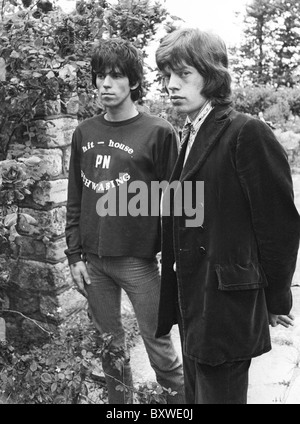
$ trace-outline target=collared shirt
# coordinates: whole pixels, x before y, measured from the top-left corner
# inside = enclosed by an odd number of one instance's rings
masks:
[[[199,112],[196,118],[195,118],[192,123],[188,116],[187,118],[184,127],[188,128],[190,133],[186,151],[184,163],[185,163],[189,154],[196,137],[197,134],[201,126],[210,112],[212,111],[213,107],[211,103],[212,102],[208,100],[203,106]],[[186,130],[183,130],[183,134],[184,132]]]
[[[210,112],[213,110],[213,105],[212,107],[211,101],[207,101],[203,106],[196,117],[192,123],[188,116],[187,118],[182,132],[182,139],[180,144],[183,145],[187,137],[189,137],[186,150],[184,163],[184,165],[186,161],[191,149],[197,134],[201,126]],[[173,265],[174,272],[176,272],[176,262]]]

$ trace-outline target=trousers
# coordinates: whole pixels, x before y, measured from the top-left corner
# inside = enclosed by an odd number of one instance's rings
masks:
[[[247,404],[248,380],[248,373],[251,362],[251,360],[232,362],[214,366],[199,363],[183,355],[186,403],[189,404]]]
[[[176,307],[177,317],[181,341],[183,356],[183,364],[185,388],[185,398],[186,404],[247,404],[247,400],[249,377],[249,369],[252,361],[249,359],[242,361],[227,362],[215,366],[202,363],[185,355],[184,348],[184,335],[183,322],[178,301]]]
[[[155,337],[157,325],[160,287],[160,276],[157,260],[128,257],[99,257],[92,254],[87,254],[87,269],[92,283],[86,286],[89,308],[94,324],[100,335],[109,334],[112,338],[112,347],[117,351],[124,351],[126,358],[121,369],[115,366],[110,359],[103,359],[102,364],[106,379],[108,391],[108,400],[110,404],[118,404],[131,403],[132,399],[123,391],[119,390],[120,383],[127,387],[132,385],[132,375],[130,363],[130,354],[127,348],[125,330],[122,323],[121,301],[123,289],[132,304],[141,335],[152,367],[155,373],[157,382],[165,389],[171,389],[172,394],[167,393],[167,404],[185,404],[183,369],[181,361],[172,341],[170,334],[160,338]]]

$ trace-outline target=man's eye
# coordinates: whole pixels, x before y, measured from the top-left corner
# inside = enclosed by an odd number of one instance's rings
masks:
[[[98,79],[105,79],[105,75],[101,73],[97,73],[96,76]]]
[[[182,77],[188,77],[186,76],[190,75],[190,71],[183,71],[178,74]]]

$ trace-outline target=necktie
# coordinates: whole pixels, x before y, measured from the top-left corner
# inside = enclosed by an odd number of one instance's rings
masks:
[[[185,155],[192,128],[192,123],[186,123],[183,128],[182,131],[180,143],[179,148],[179,155],[176,167],[180,172],[180,174],[183,167],[183,166],[185,158]],[[179,174],[177,178],[179,178]]]
[[[180,143],[180,149],[182,148],[184,144],[188,142],[192,128],[192,123],[188,122],[190,123],[186,123],[183,128]]]

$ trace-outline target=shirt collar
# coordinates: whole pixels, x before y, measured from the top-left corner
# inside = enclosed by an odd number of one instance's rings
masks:
[[[191,124],[192,129],[196,130],[198,124],[206,117],[213,108],[210,100],[207,100],[203,106],[201,108],[198,113],[196,117],[192,122],[188,116],[187,116],[186,120],[185,125],[189,125]]]

